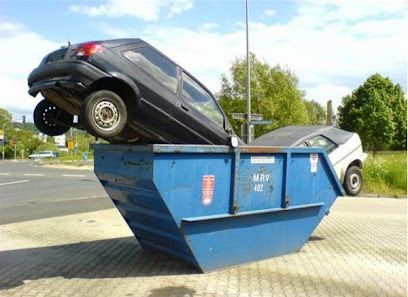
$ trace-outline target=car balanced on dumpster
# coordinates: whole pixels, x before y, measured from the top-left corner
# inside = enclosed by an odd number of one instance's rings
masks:
[[[29,92],[33,97],[40,93],[46,98],[39,102],[34,111],[34,122],[39,130],[48,135],[59,135],[65,133],[71,126],[83,129],[95,136],[116,143],[130,143],[143,142],[158,143],[229,144],[233,130],[224,113],[209,90],[188,72],[149,44],[140,39],[119,39],[112,40],[89,42],[65,46],[45,56],[38,67],[32,71],[28,79]]]

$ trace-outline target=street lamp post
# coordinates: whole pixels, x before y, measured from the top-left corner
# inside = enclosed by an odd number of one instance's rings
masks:
[[[246,124],[247,132],[247,137],[246,142],[248,143],[250,142],[252,138],[251,131],[251,106],[250,79],[250,61],[249,44],[248,13],[248,0],[246,0],[246,49],[247,69],[247,126]]]
[[[5,140],[6,142],[5,129],[6,123],[3,123],[2,127],[3,133],[2,151],[2,160],[6,159],[5,158]]]

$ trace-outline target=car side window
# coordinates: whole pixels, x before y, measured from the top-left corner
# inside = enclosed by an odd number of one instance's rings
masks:
[[[140,47],[124,52],[123,54],[126,58],[141,68],[156,79],[169,88],[175,93],[177,89],[177,66],[154,50],[149,47]]]
[[[312,138],[307,141],[311,147],[321,147],[326,149],[327,153],[329,153],[333,151],[333,150],[337,148],[337,146],[334,142],[323,136],[319,135]]]
[[[208,118],[217,124],[222,127],[224,122],[224,118],[219,108],[215,102],[212,96],[203,88],[189,76],[183,72],[182,75],[183,80],[182,97],[184,101],[203,114]]]

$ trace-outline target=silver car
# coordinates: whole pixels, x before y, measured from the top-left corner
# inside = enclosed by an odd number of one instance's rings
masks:
[[[42,151],[34,153],[30,155],[29,154],[29,159],[33,160],[36,159],[42,159],[57,158],[58,156],[58,154],[52,151]]]
[[[363,183],[362,170],[364,162],[368,155],[364,153],[359,135],[355,133],[346,131],[330,126],[288,126],[272,131],[257,138],[249,144],[251,145],[258,146],[311,147],[320,147],[325,148],[336,173],[345,190],[348,195],[355,196],[359,194],[362,188]]]

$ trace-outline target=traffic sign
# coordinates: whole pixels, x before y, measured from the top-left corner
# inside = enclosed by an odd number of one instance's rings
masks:
[[[252,120],[251,123],[251,125],[267,125],[272,123],[272,120]]]
[[[243,120],[247,119],[247,114],[245,113],[232,113],[232,118],[234,119]],[[251,119],[254,120],[262,120],[263,118],[264,117],[260,114],[251,114]]]
[[[74,139],[71,137],[70,136],[67,140],[67,144],[68,150],[73,150],[75,145],[74,143]]]

